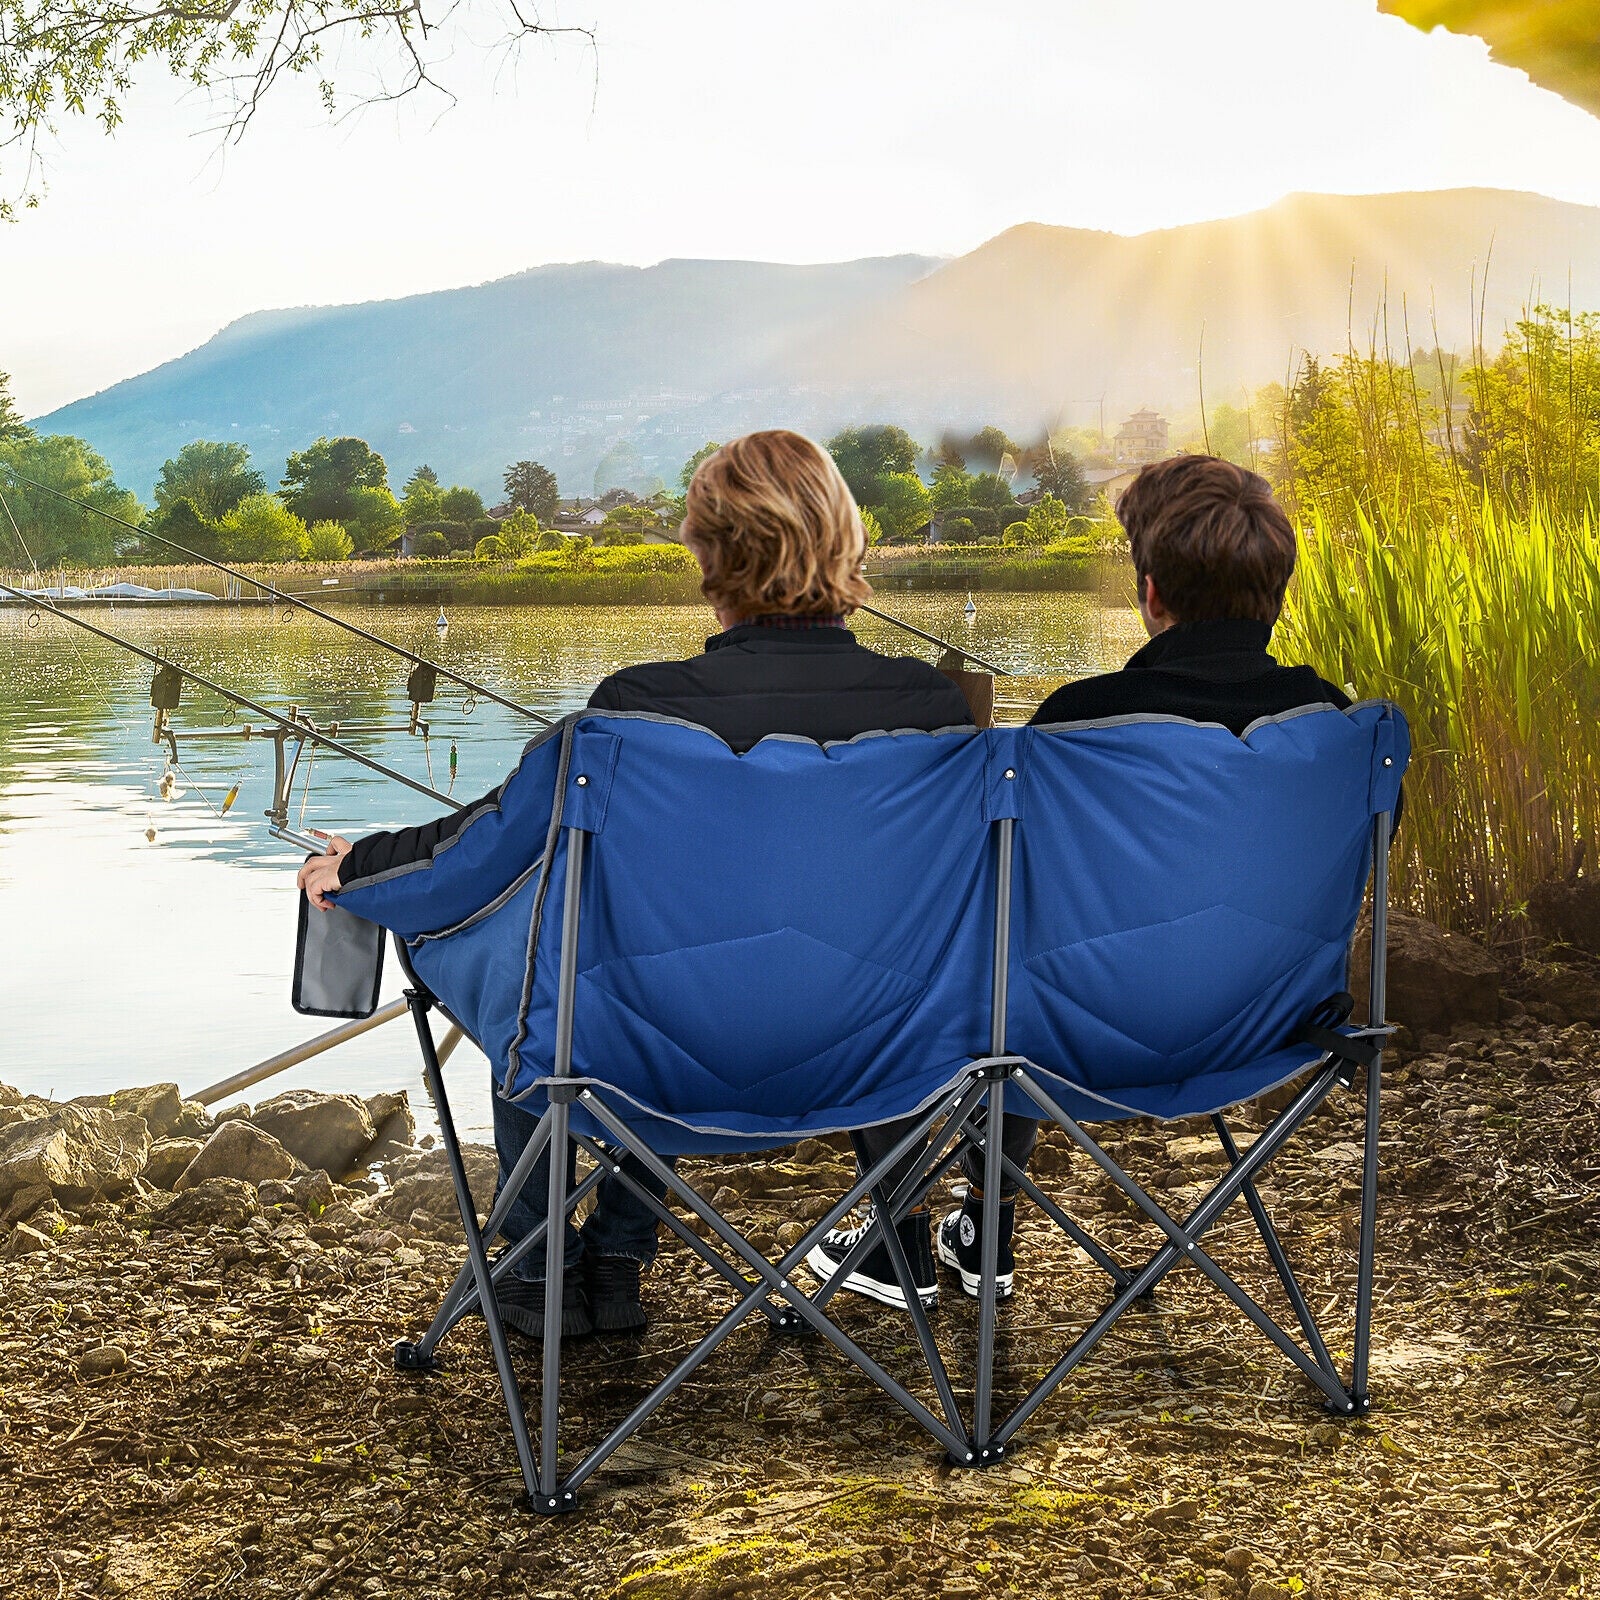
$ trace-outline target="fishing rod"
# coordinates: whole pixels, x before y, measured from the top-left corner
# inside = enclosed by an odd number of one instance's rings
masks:
[[[9,467],[5,469],[13,481],[40,490],[76,508],[101,517],[143,539],[151,540],[181,555],[255,587],[291,605],[297,606],[336,626],[422,666],[426,666],[471,692],[552,727],[555,719],[501,695],[368,630],[316,607],[292,592],[279,590],[266,582],[223,563],[54,488],[25,477]],[[858,609],[1001,676],[1009,671],[966,648],[925,631],[875,607],[864,604]]]
[[[158,669],[151,696],[157,710],[155,742],[165,735],[175,749],[175,736],[165,720],[168,711],[176,707],[175,680],[186,678],[274,724],[274,733],[260,735],[275,740],[277,760],[272,807],[266,813],[273,835],[321,854],[326,844],[288,828],[287,804],[301,750],[307,743],[327,749],[378,774],[459,810],[462,803],[348,746],[292,707],[288,717],[181,664],[162,656],[35,595],[0,581],[0,591],[151,662]],[[283,748],[290,739],[298,743],[294,764],[285,769]],[[234,736],[250,738],[253,731],[248,725]]]
[[[521,704],[381,636],[334,615],[268,583],[100,508],[79,500],[59,490],[6,469],[14,482],[37,489],[81,510],[99,516],[139,537],[159,544],[188,558],[251,585],[286,603],[301,608],[323,620],[412,662],[416,666],[428,668],[478,696],[551,727],[556,719]]]

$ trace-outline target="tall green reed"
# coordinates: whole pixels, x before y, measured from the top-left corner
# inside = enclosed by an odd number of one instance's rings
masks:
[[[1364,696],[1393,698],[1407,714],[1414,740],[1405,818],[1393,855],[1400,900],[1443,925],[1494,937],[1514,936],[1531,890],[1539,881],[1575,875],[1600,819],[1600,543],[1592,517],[1550,516],[1536,506],[1520,519],[1484,501],[1463,517],[1399,516],[1378,521],[1362,511],[1342,530],[1314,510],[1303,527],[1299,568],[1277,637],[1280,655],[1312,663],[1324,676]]]

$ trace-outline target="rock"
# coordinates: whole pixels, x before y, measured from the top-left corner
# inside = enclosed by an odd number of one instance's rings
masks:
[[[182,1111],[183,1103],[176,1084],[165,1083],[119,1090],[109,1095],[75,1097],[69,1104],[107,1109],[123,1115],[137,1116],[145,1121],[152,1141],[169,1134],[178,1121]]]
[[[1228,1550],[1223,1557],[1223,1564],[1228,1570],[1237,1574],[1244,1574],[1259,1559],[1254,1551],[1245,1546],[1238,1546]]]
[[[410,1107],[408,1092],[382,1093],[366,1098],[364,1105],[374,1129],[374,1148],[364,1154],[367,1161],[413,1146],[416,1135],[416,1122]]]
[[[247,1182],[233,1177],[220,1176],[208,1178],[174,1197],[148,1214],[149,1225],[154,1230],[196,1231],[212,1225],[238,1230],[249,1219],[258,1216],[260,1209],[255,1189]]]
[[[98,1378],[125,1371],[130,1363],[126,1349],[116,1345],[105,1345],[85,1352],[78,1360],[77,1367],[80,1376],[89,1379]]]
[[[159,1138],[151,1147],[144,1174],[145,1180],[160,1189],[171,1190],[201,1150],[203,1141],[196,1138],[180,1137]]]
[[[371,1116],[362,1101],[351,1095],[329,1095],[307,1090],[288,1091],[258,1105],[249,1119],[255,1127],[267,1133],[307,1167],[322,1170],[335,1179],[345,1176],[374,1141],[375,1132]]]
[[[51,1107],[42,1114],[0,1129],[0,1205],[9,1201],[19,1190],[44,1186],[69,1205],[86,1202],[103,1192],[116,1193],[127,1188],[145,1166],[150,1140],[144,1120],[100,1108],[65,1104]]]
[[[1264,1580],[1260,1580],[1252,1584],[1248,1592],[1248,1600],[1285,1600],[1287,1591],[1272,1583]]]
[[[1556,1007],[1567,1020],[1592,1024],[1600,1023],[1600,981],[1592,972],[1570,967],[1555,967],[1542,972],[1532,984],[1537,1002]]]
[[[283,1204],[293,1204],[313,1218],[320,1217],[336,1200],[335,1186],[327,1174],[319,1169],[305,1173],[291,1180],[272,1180],[259,1186],[259,1198],[264,1207]]]
[[[13,1230],[7,1242],[6,1253],[8,1258],[14,1259],[24,1255],[48,1251],[53,1248],[53,1240],[44,1233],[24,1223],[20,1223]]]
[[[1184,1136],[1167,1141],[1165,1151],[1167,1158],[1181,1167],[1221,1168],[1227,1165],[1227,1157],[1216,1138],[1201,1136]]]
[[[197,1101],[183,1101],[178,1119],[170,1131],[172,1136],[205,1139],[214,1125],[214,1120],[204,1105]]]
[[[1533,932],[1541,939],[1570,945],[1594,955],[1600,955],[1600,878],[1587,876],[1570,883],[1555,881],[1536,885],[1529,895],[1527,913]]]
[[[269,1179],[290,1177],[296,1170],[293,1158],[271,1135],[247,1122],[231,1119],[220,1123],[175,1182],[174,1189],[183,1192],[218,1176],[259,1184]]]
[[[1423,919],[1392,911],[1389,916],[1387,975],[1387,1020],[1408,1027],[1414,1036],[1451,1031],[1465,1023],[1494,1024],[1500,1019],[1500,965],[1485,947],[1465,935],[1446,933]],[[1370,921],[1364,916],[1352,947],[1349,986],[1357,998],[1355,1020],[1365,1020],[1370,956]]]
[[[0,1213],[0,1226],[7,1226],[20,1221],[26,1221],[42,1206],[53,1198],[53,1192],[48,1186],[40,1184],[26,1187],[16,1191]]]
[[[408,1222],[415,1212],[420,1212],[433,1221],[459,1220],[453,1184],[449,1176],[438,1173],[414,1173],[401,1178],[388,1190],[361,1203],[357,1209],[361,1215],[394,1223]]]

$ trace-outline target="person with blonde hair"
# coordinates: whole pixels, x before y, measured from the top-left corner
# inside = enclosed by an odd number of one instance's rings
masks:
[[[858,643],[845,621],[872,593],[861,571],[866,545],[859,511],[832,458],[819,445],[791,431],[754,432],[721,447],[701,464],[690,483],[680,538],[701,566],[703,591],[722,628],[693,659],[632,665],[602,680],[588,700],[593,711],[661,713],[704,726],[741,754],[768,734],[802,735],[823,743],[877,730],[934,730],[973,722],[965,699],[952,682],[923,660],[882,656]],[[646,1325],[639,1279],[656,1254],[656,1217],[624,1184],[605,1179],[596,1190],[596,1206],[580,1228],[567,1224],[562,1334],[638,1332]],[[431,823],[349,841],[337,839],[301,870],[300,881],[315,905],[342,884],[431,857],[479,811],[499,804],[499,788],[459,812]],[[542,1336],[544,1308],[543,1252],[533,1250],[496,1289],[503,1321],[531,1338]],[[495,1096],[491,1102],[502,1183],[538,1126],[534,1115]],[[549,1184],[537,1169],[500,1231],[512,1243],[542,1222]],[[935,1282],[926,1211],[909,1228],[919,1285]],[[637,1182],[659,1194],[659,1188],[630,1155],[621,1162]]]

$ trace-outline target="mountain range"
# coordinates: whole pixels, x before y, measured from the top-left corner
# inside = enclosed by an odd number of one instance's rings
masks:
[[[381,302],[260,312],[232,323],[195,351],[36,420],[41,430],[81,434],[108,457],[122,482],[146,495],[162,461],[194,437],[242,440],[271,479],[287,454],[320,434],[359,434],[385,455],[397,484],[421,461],[494,497],[505,464],[526,456],[546,462],[569,494],[591,492],[597,461],[622,440],[643,470],[669,479],[704,440],[783,422],[820,435],[855,421],[893,420],[928,438],[945,427],[990,422],[1033,435],[1045,424],[1114,422],[1138,405],[1191,412],[1199,401],[1237,400],[1243,388],[1286,378],[1306,351],[1324,357],[1369,344],[1470,350],[1479,326],[1490,347],[1531,301],[1600,310],[1600,209],[1513,192],[1478,189],[1362,196],[1292,195],[1257,213],[1130,236],[1026,223],[951,261],[911,255],[815,266],[677,259],[644,269],[597,262],[540,267],[492,283]]]

